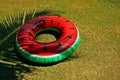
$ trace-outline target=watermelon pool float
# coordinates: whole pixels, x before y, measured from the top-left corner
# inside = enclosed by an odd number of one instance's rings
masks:
[[[33,62],[38,63],[55,63],[63,60],[67,58],[75,51],[78,46],[80,42],[80,35],[78,30],[76,26],[69,20],[61,16],[53,15],[43,15],[45,16],[40,16],[32,19],[27,22],[21,27],[16,36],[16,47],[19,53],[26,59]],[[52,34],[56,37],[56,41],[51,42],[47,43],[40,42],[36,41],[35,37],[39,34],[40,34],[44,33],[42,34],[47,33]]]

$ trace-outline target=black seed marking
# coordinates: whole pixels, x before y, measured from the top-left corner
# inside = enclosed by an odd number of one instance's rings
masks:
[[[60,47],[63,45],[59,42],[58,45]]]
[[[26,37],[24,35],[24,37],[19,40],[25,40]]]
[[[61,31],[63,31],[64,27],[63,28],[62,26]]]
[[[53,24],[53,20],[51,20],[51,24]]]
[[[74,30],[75,29],[71,27],[71,28],[68,29]]]
[[[45,20],[43,20],[43,24],[45,24]]]
[[[47,49],[47,47],[45,45],[43,49],[45,52]]]
[[[37,31],[33,28],[30,29],[36,32]]]
[[[29,45],[30,47],[30,49],[33,45],[33,43]]]
[[[39,27],[40,25],[40,23],[38,23],[37,22],[36,27]]]
[[[72,36],[66,36],[70,39],[72,39]]]
[[[33,35],[32,35],[29,31],[28,33],[29,35],[33,37],[35,36]]]
[[[71,22],[68,20],[66,20],[66,22]]]
[[[58,22],[57,26],[59,26],[61,24]]]
[[[29,28],[32,30],[34,30],[34,28]]]
[[[26,30],[26,28],[23,28],[19,31],[22,32]]]
[[[24,40],[26,38],[21,38],[21,40]]]

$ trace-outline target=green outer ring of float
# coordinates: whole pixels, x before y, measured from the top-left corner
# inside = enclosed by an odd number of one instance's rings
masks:
[[[77,48],[80,42],[80,34],[78,30],[77,31],[77,38],[73,45],[71,47],[64,51],[60,53],[54,54],[56,55],[48,56],[38,56],[34,54],[28,52],[23,49],[22,50],[22,46],[21,48],[17,40],[17,34],[16,37],[16,47],[19,53],[25,58],[30,61],[37,63],[42,63],[46,64],[51,63],[55,63],[65,59],[69,57]],[[56,29],[51,29],[54,30]]]

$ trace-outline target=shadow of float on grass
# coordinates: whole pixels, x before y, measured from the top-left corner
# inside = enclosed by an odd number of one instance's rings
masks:
[[[26,73],[30,73],[32,70],[33,69],[28,66],[26,66],[23,64],[21,62],[18,58],[15,53],[15,45],[14,47],[15,42],[15,38],[16,32],[20,29],[18,28],[22,25],[23,21],[23,18],[24,20],[25,21],[26,21],[32,18],[33,14],[33,13],[27,13],[25,18],[24,19],[23,16],[24,14],[23,13],[19,13],[19,15],[17,16],[12,17],[10,16],[7,17],[2,19],[1,21],[0,19],[0,80],[21,80],[23,78],[23,74]],[[42,10],[44,11],[38,11],[34,12],[34,16],[34,17],[47,14],[51,12],[47,10]]]

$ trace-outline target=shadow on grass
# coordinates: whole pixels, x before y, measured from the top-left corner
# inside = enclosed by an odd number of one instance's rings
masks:
[[[13,34],[9,39],[5,41],[6,42],[1,45],[0,46],[0,80],[21,80],[23,76],[22,73],[30,73],[31,71],[31,69],[27,66],[21,65],[21,64],[15,53],[14,48],[14,44],[15,34]]]
[[[32,71],[27,67],[23,66],[19,64],[13,65],[2,63],[0,63],[0,80],[21,80],[24,75],[22,74],[25,73],[29,73]]]
[[[15,41],[15,37],[17,30],[18,32],[19,26],[23,25],[22,24],[23,18],[25,22],[30,19],[32,18],[33,14],[34,13],[27,13],[26,16],[25,20],[23,17],[24,14],[21,14],[17,16],[13,17],[9,16],[4,19],[1,21],[0,22],[1,23],[0,26],[0,80],[21,80],[23,77],[23,73],[29,73],[33,70],[28,66],[26,66],[22,63],[21,62],[18,58],[15,53],[15,45],[14,47]],[[36,11],[34,15],[34,17],[47,14],[50,13],[48,10],[44,10],[42,11]],[[8,22],[11,20],[11,23]]]

